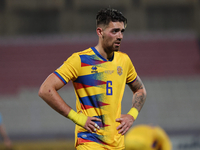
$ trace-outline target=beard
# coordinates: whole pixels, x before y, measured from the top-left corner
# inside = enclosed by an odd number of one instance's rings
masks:
[[[120,46],[116,46],[115,44],[117,44],[115,43],[120,41],[109,42],[108,43],[109,39],[106,39],[103,35],[103,44],[102,45],[105,51],[108,52],[119,51],[120,50]]]
[[[114,46],[113,44],[114,50],[115,51],[119,51],[120,50],[120,46]]]
[[[115,52],[119,51],[120,47],[119,46],[115,46],[114,43],[111,45],[103,45],[103,49],[104,47],[105,52],[110,53],[114,52],[115,50]]]

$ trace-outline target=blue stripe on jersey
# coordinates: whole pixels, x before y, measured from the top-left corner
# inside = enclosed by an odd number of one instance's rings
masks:
[[[104,138],[103,137],[103,135],[99,135],[95,133],[84,132],[80,132],[79,134],[78,132],[78,138],[82,138],[83,139],[88,140],[99,143],[103,143],[100,139]]]
[[[65,78],[61,78],[63,77],[58,73],[55,71],[54,70],[54,74],[65,84],[67,84],[67,82],[63,79]]]
[[[102,56],[100,54],[95,48],[96,47],[91,47],[91,48],[97,56],[101,58],[102,60],[107,61],[107,59],[106,59]]]
[[[86,85],[92,86],[96,86],[104,84],[106,84],[106,82],[102,81],[101,80],[103,73],[94,73],[96,74],[92,74],[81,76],[80,76],[73,82],[80,83]]]
[[[79,97],[80,102],[84,105],[91,106],[97,108],[102,107],[100,106],[108,105],[100,101],[104,100],[103,99],[103,94],[97,94],[99,95],[88,96],[80,98]]]
[[[111,58],[111,59],[108,60],[106,59],[102,56],[101,55],[95,48],[96,47],[91,47],[91,48],[97,56],[101,58],[102,60],[107,61],[112,61],[114,58],[114,52],[113,55]]]
[[[95,65],[100,64],[106,62],[101,60],[102,59],[98,59],[100,58],[95,55],[80,55],[81,61],[81,63],[84,63],[90,65]]]
[[[101,64],[107,62],[107,61],[102,60],[98,57],[95,55],[80,55],[81,60],[81,64],[82,63],[90,65],[96,65]]]

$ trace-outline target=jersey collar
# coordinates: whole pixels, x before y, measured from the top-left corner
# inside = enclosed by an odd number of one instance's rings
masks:
[[[112,58],[108,60],[106,59],[102,56],[101,55],[96,49],[95,47],[91,47],[91,48],[97,56],[101,58],[102,60],[107,61],[112,61],[114,58],[114,52]]]

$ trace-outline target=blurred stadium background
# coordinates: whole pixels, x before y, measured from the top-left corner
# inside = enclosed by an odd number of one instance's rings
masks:
[[[3,117],[4,124],[16,150],[45,150],[62,150],[66,149],[73,150],[74,132],[74,125],[70,120],[66,119],[58,114],[39,98],[37,94],[39,87],[46,77],[58,67],[74,52],[82,50],[97,44],[97,38],[95,30],[95,17],[98,10],[105,7],[111,7],[122,11],[128,20],[128,24],[122,44],[121,50],[130,56],[138,73],[142,79],[146,87],[148,93],[147,100],[135,124],[152,124],[159,125],[166,130],[169,135],[173,145],[173,150],[200,150],[200,42],[199,38],[200,32],[200,0],[194,0],[116,0],[27,0],[0,0],[0,107],[0,111]],[[59,92],[69,105],[75,109],[75,96],[71,82],[62,89]],[[122,113],[127,113],[130,108],[131,100],[131,93],[128,87],[126,88],[122,103]],[[0,149],[4,148],[3,144],[1,139],[0,144]]]

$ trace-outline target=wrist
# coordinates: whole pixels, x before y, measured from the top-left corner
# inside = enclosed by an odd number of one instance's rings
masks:
[[[79,114],[72,109],[71,109],[67,117],[67,118],[71,119],[74,123],[82,127],[84,127],[87,120],[87,116],[85,116],[85,115],[81,113],[82,114]]]
[[[134,107],[133,106],[127,114],[131,115],[134,119],[135,121],[139,113],[139,111]]]

